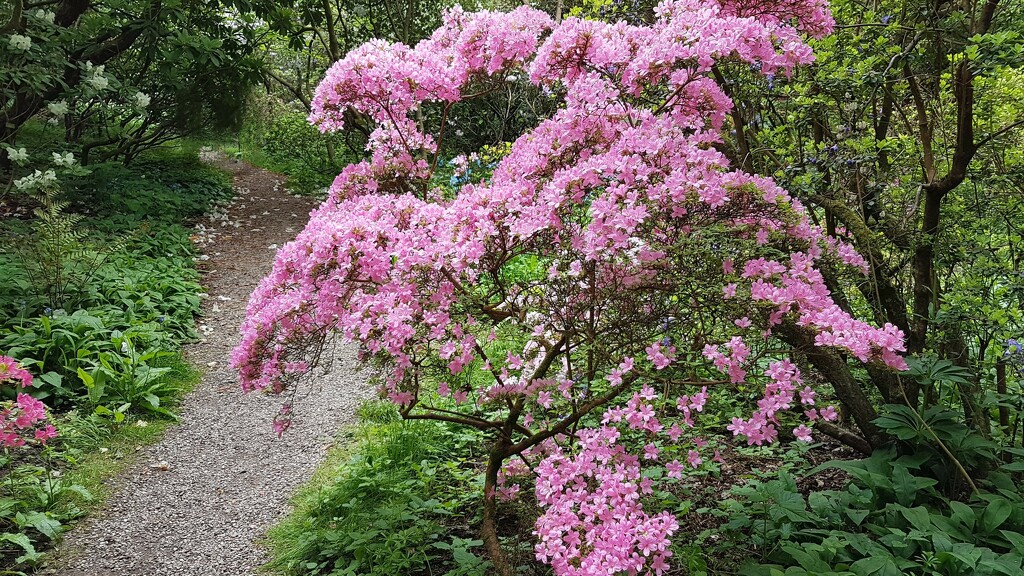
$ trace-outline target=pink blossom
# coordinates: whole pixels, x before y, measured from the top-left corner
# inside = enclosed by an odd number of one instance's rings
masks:
[[[689,450],[687,456],[687,460],[688,464],[694,468],[698,467],[702,464],[702,460],[698,451],[696,450]]]
[[[674,460],[671,462],[666,464],[667,476],[671,478],[681,478],[684,467],[678,460]]]
[[[708,388],[679,396],[675,410],[655,391],[675,378],[677,350],[702,350],[700,373],[717,369],[733,384],[762,388],[755,410],[732,419],[727,429],[751,445],[775,442],[782,422],[816,400],[796,364],[759,337],[788,322],[815,336],[815,346],[839,349],[857,360],[903,369],[904,335],[892,325],[878,327],[852,317],[836,304],[819,269],[821,259],[864,269],[855,249],[814,225],[806,208],[771,179],[732,168],[719,145],[734,104],[713,76],[719,63],[745,63],[762,74],[789,74],[814,58],[805,38],[830,32],[832,20],[823,1],[664,0],[648,24],[613,23],[570,17],[556,23],[545,13],[523,5],[508,14],[449,10],[440,28],[415,47],[376,40],[359,47],[331,66],[314,94],[309,120],[324,132],[343,130],[353,111],[372,125],[365,160],[345,167],[303,231],[278,252],[274,266],[252,295],[233,360],[244,389],[285,393],[310,366],[308,355],[334,333],[358,344],[363,358],[381,368],[381,394],[413,411],[439,396],[453,398],[441,408],[478,421],[515,413],[514,441],[551,434],[526,454],[536,464],[532,483],[541,514],[535,525],[535,554],[559,576],[664,573],[677,523],[669,512],[645,510],[642,502],[656,487],[641,468],[664,456],[652,440],[664,432],[674,443],[708,409]],[[553,95],[552,112],[515,138],[486,179],[436,189],[434,168],[452,130],[429,132],[438,122],[422,122],[424,110],[440,107],[461,113],[482,87],[500,89],[514,75]],[[708,229],[721,244],[722,269],[700,270],[706,291],[724,312],[699,330],[689,330],[690,313],[704,304],[694,297],[692,271],[679,269],[676,256],[704,241]],[[520,489],[510,478],[530,472],[503,468],[490,496],[511,499]],[[572,427],[552,428],[594,401],[606,402]],[[622,433],[649,442],[639,454],[630,453],[619,440]],[[684,462],[696,468],[703,463],[698,450],[689,450]],[[697,333],[725,335],[719,341],[690,341]],[[602,394],[621,386],[621,405]],[[674,460],[665,470],[681,475],[682,464]],[[523,271],[523,263],[539,263],[539,270]],[[453,164],[459,172],[468,167],[468,158]],[[649,94],[670,95],[652,104]],[[819,417],[836,418],[830,406]]]
[[[813,406],[815,404],[815,400],[816,393],[810,387],[806,387],[799,392],[801,404]]]
[[[649,443],[644,446],[644,458],[651,460],[656,460],[660,452],[657,446],[653,443]]]
[[[820,410],[820,414],[823,419],[827,421],[835,421],[838,417],[838,413],[833,406],[828,406],[825,408]]]
[[[552,399],[550,391],[542,391],[538,393],[537,403],[546,409],[551,407],[552,403]]]

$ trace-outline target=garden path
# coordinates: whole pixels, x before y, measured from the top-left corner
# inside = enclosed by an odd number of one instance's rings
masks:
[[[201,382],[180,407],[181,423],[170,428],[161,442],[143,449],[136,462],[116,481],[106,506],[67,534],[53,561],[41,573],[68,576],[251,576],[268,559],[258,543],[268,528],[287,512],[287,501],[297,486],[310,478],[340,426],[353,419],[356,406],[370,393],[349,349],[342,349],[331,373],[310,377],[295,400],[296,418],[293,428],[280,439],[271,431],[271,421],[283,399],[257,393],[241,394],[236,373],[228,364],[229,353],[236,343],[249,294],[271,267],[276,247],[290,240],[305,224],[315,201],[287,193],[281,176],[234,161],[221,159],[218,163],[233,173],[236,200],[198,228],[195,238],[205,254],[200,262],[208,295],[199,327],[203,340],[187,348],[187,357],[205,371]]]

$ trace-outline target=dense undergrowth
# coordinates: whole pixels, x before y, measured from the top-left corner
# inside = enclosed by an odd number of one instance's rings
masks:
[[[234,143],[223,146],[224,150],[237,154],[242,159],[258,167],[286,175],[288,188],[293,192],[308,195],[322,195],[343,167],[349,163],[357,160],[354,155],[363,148],[362,138],[354,130],[342,135],[321,133],[309,124],[304,113],[288,107],[268,97],[253,96],[247,120]]]
[[[947,446],[973,446],[957,458],[986,458],[990,471],[973,492],[949,470],[953,462],[936,450],[936,445],[897,419],[882,422],[907,439],[898,446],[856,460],[833,444],[722,448],[725,459],[686,473],[678,482],[647,497],[650,502],[675,510],[684,535],[673,544],[674,569],[667,574],[779,576],[1013,575],[1024,570],[1024,495],[1019,487],[1020,453],[1003,454],[971,433],[950,414],[935,413],[929,417]],[[270,533],[271,573],[293,576],[422,575],[490,575],[478,538],[479,493],[483,480],[481,436],[443,423],[401,421],[392,405],[372,401],[360,408],[360,424],[339,442],[312,481],[296,496],[294,513]],[[537,511],[530,493],[504,505],[501,518],[504,545],[513,552],[518,574],[549,574],[550,570],[532,558],[531,521]],[[665,469],[652,466],[646,473],[653,478],[663,477]]]
[[[4,240],[0,253],[0,354],[15,358],[34,375],[34,385],[23,390],[46,403],[60,435],[46,445],[4,452],[0,491],[0,565],[13,573],[30,570],[70,521],[82,515],[104,497],[103,480],[122,468],[140,446],[154,441],[175,418],[174,409],[182,397],[198,380],[198,374],[180,355],[181,344],[196,337],[193,317],[199,313],[202,293],[195,261],[198,253],[192,241],[190,223],[232,196],[229,177],[197,161],[196,156],[161,148],[127,166],[117,163],[95,164],[64,177],[60,189],[33,197],[10,195],[5,200],[14,215],[0,224]],[[15,396],[13,388],[4,388],[4,395]]]
[[[478,467],[480,436],[433,422],[404,422],[391,404],[375,401],[365,403],[359,410],[360,424],[336,446],[311,482],[294,498],[295,510],[287,520],[273,529],[268,537],[275,557],[269,567],[287,574],[387,575],[392,574],[443,574],[470,576],[488,574],[489,564],[478,555],[481,544],[473,528],[476,496],[482,481]]]

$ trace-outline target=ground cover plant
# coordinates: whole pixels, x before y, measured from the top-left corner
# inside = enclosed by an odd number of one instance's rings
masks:
[[[1020,490],[1011,476],[1017,465],[990,474],[977,498],[967,503],[950,498],[937,489],[940,481],[923,468],[932,461],[925,453],[900,455],[893,451],[879,451],[865,460],[828,463],[847,472],[853,480],[841,489],[800,491],[793,476],[785,471],[773,479],[754,481],[733,491],[717,512],[726,521],[717,532],[725,537],[708,558],[729,557],[731,548],[743,548],[744,575],[795,574],[845,575],[1020,574],[1024,560]]]
[[[46,548],[60,535],[65,523],[82,515],[104,494],[103,481],[125,465],[140,444],[153,441],[175,417],[174,407],[196,380],[196,372],[180,358],[181,344],[196,337],[193,321],[201,303],[192,222],[232,196],[228,179],[218,171],[168,150],[146,156],[128,168],[121,164],[98,164],[85,169],[70,161],[61,177],[9,198],[18,205],[34,206],[34,218],[13,218],[2,223],[6,241],[0,256],[4,290],[0,295],[0,347],[11,370],[32,375],[31,387],[3,389],[3,397],[20,405],[29,398],[38,414],[52,413],[47,430],[57,437],[45,444],[5,453],[3,489],[5,542],[2,564],[11,570],[27,570],[40,561]],[[22,169],[31,177],[38,165],[27,164]]]
[[[289,574],[419,574],[423,573],[484,575],[492,568],[480,555],[482,544],[469,524],[476,510],[476,496],[481,478],[474,452],[479,449],[480,434],[441,423],[403,423],[393,404],[377,401],[364,404],[359,412],[360,422],[338,446],[314,478],[295,499],[296,511],[269,534],[275,558],[268,567]]]
[[[280,252],[274,270],[254,293],[235,360],[247,388],[287,391],[291,375],[305,372],[334,330],[362,343],[364,356],[382,367],[382,390],[407,418],[456,422],[486,432],[490,445],[484,478],[481,535],[497,574],[512,574],[497,534],[498,500],[514,497],[521,486],[514,479],[528,473],[542,512],[535,525],[536,555],[560,574],[666,571],[676,520],[669,512],[647,512],[643,498],[653,487],[641,464],[664,461],[669,482],[712,456],[688,430],[707,402],[707,386],[723,378],[725,384],[760,383],[764,394],[750,415],[734,418],[728,429],[753,444],[773,442],[781,431],[810,442],[813,425],[837,419],[836,408],[819,403],[797,362],[775,351],[781,346],[837,348],[862,362],[904,371],[903,333],[889,323],[879,328],[853,317],[832,300],[818,265],[845,265],[866,270],[868,265],[849,245],[814,225],[803,205],[770,180],[728,168],[727,159],[712,146],[732,105],[712,76],[715,61],[744,61],[763,74],[787,74],[813,58],[801,34],[825,35],[833,24],[825,7],[814,3],[749,6],[661,3],[654,25],[609,24],[572,18],[558,24],[541,11],[523,8],[507,13],[448,11],[443,27],[414,48],[388,43],[367,43],[333,66],[315,94],[311,121],[325,131],[341,129],[350,108],[378,122],[370,140],[371,159],[346,167],[303,233]],[[434,101],[446,111],[474,94],[526,77],[559,97],[565,106],[517,139],[485,180],[443,188],[433,180],[445,127],[426,135],[412,116],[419,107]],[[845,403],[856,402],[859,390],[837,390]],[[287,405],[275,425],[284,431],[291,415]]]

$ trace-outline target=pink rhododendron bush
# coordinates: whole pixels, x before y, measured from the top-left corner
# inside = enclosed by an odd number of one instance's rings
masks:
[[[57,436],[57,432],[54,426],[46,422],[47,416],[44,404],[28,394],[17,392],[16,400],[0,403],[0,444],[5,449],[20,447],[32,442],[46,443],[46,441]],[[0,385],[13,383],[17,387],[26,388],[34,383],[30,373],[24,369],[12,358],[0,355]]]
[[[837,410],[817,397],[812,367],[779,334],[801,335],[811,348],[835,349],[858,361],[903,369],[903,335],[893,326],[874,327],[842,311],[826,287],[822,269],[866,269],[860,255],[813,224],[805,207],[769,179],[735,170],[720,150],[720,131],[733,104],[715,80],[714,67],[739,66],[765,74],[788,74],[814,58],[803,37],[827,34],[833,23],[824,3],[816,1],[727,2],[674,0],[659,5],[655,24],[645,27],[572,19],[556,24],[547,14],[524,6],[510,13],[449,11],[441,28],[415,47],[372,41],[333,65],[317,90],[310,120],[323,131],[343,130],[346,111],[366,115],[376,122],[366,161],[346,167],[298,237],[280,250],[273,270],[252,296],[233,361],[246,388],[286,392],[318,359],[332,333],[359,343],[362,359],[381,368],[381,391],[409,419],[437,419],[478,428],[490,439],[483,497],[482,539],[499,573],[510,574],[495,531],[498,503],[529,485],[543,513],[535,522],[535,555],[560,575],[663,574],[670,564],[670,540],[678,525],[672,514],[646,506],[654,486],[644,467],[662,466],[666,483],[718,456],[694,431],[695,418],[723,418],[722,427],[750,445],[775,442],[780,434],[810,442],[819,423],[837,419]],[[488,178],[452,187],[434,184],[449,109],[464,101],[525,78],[560,103],[555,113],[516,139]],[[705,409],[714,386],[761,391],[747,413],[718,416]],[[280,432],[291,423],[288,405],[274,423]],[[436,127],[422,120],[427,106],[440,112]]]

